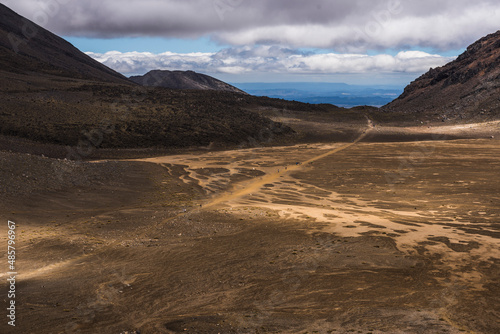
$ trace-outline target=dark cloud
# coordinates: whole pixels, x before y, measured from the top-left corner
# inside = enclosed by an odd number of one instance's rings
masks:
[[[208,36],[225,44],[238,45],[272,44],[297,48],[309,47],[331,49],[344,52],[372,49],[399,48],[405,46],[425,46],[443,50],[463,48],[480,37],[497,30],[500,19],[500,10],[496,0],[440,0],[335,0],[169,0],[8,0],[3,2],[20,13],[61,35],[96,37],[151,36],[175,37],[180,38]]]

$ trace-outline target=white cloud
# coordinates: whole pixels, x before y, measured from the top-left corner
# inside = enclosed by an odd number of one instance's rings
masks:
[[[308,74],[338,74],[361,73],[423,73],[431,67],[441,66],[454,59],[417,51],[400,52],[395,56],[385,54],[371,56],[360,54],[318,54],[302,53],[288,49],[266,46],[253,47],[244,47],[225,49],[216,53],[191,53],[183,54],[168,52],[159,54],[134,52],[124,53],[114,51],[103,54],[87,53],[88,55],[110,67],[126,75],[143,74],[153,69],[176,70],[192,70],[208,74],[223,73],[234,74],[251,73]]]

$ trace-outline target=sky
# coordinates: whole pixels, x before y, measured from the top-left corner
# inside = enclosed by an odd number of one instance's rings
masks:
[[[500,28],[500,5],[497,0],[296,0],[2,0],[3,4],[45,28],[63,37],[95,59],[127,76],[143,74],[154,69],[179,70],[194,70],[230,82],[343,82],[351,84],[386,85],[405,85],[432,68],[446,64],[464,51],[466,47],[478,39]]]

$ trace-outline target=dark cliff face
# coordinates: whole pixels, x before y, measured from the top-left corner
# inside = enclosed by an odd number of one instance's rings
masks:
[[[91,58],[66,41],[14,12],[0,3],[0,70],[16,73],[36,72],[40,74],[47,74],[82,79],[86,79],[134,85],[127,78]]]
[[[384,111],[400,112],[408,114],[419,114],[426,119],[459,120],[483,120],[496,119],[500,117],[500,30],[479,40],[468,47],[466,51],[455,60],[444,66],[432,69],[407,86],[401,96],[389,104],[383,107]]]
[[[246,94],[246,93],[233,86],[212,77],[192,71],[173,71],[155,70],[149,72],[143,76],[134,76],[129,79],[143,86],[147,86],[162,87],[172,89],[184,89],[207,90],[227,91],[237,93]]]

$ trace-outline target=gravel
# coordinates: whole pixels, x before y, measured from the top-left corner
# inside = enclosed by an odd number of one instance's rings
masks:
[[[27,195],[35,192],[44,191],[55,191],[68,188],[79,187],[97,186],[105,183],[108,184],[119,183],[119,176],[124,169],[124,165],[119,162],[108,161],[99,163],[83,162],[78,162],[62,159],[55,159],[27,154],[3,152],[0,151],[0,196],[12,196]]]

